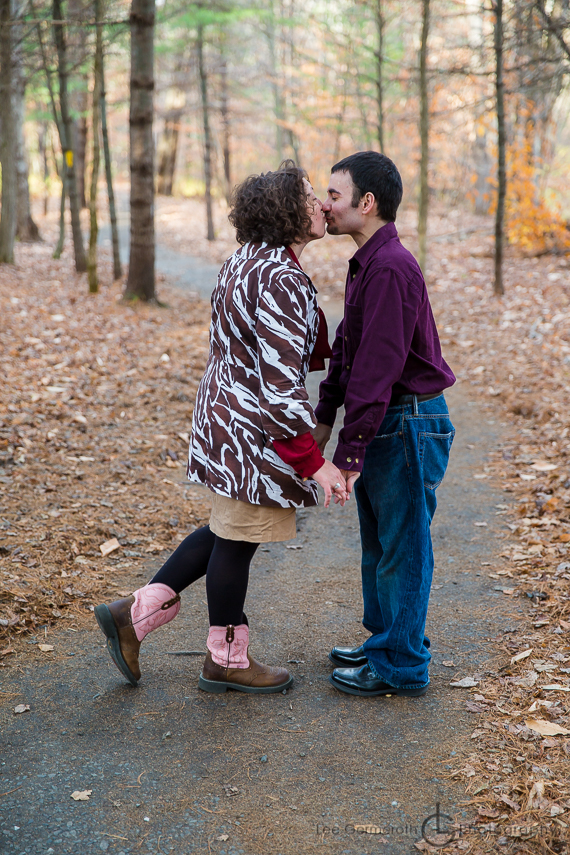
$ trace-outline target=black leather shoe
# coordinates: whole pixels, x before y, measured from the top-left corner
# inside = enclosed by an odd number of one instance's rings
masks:
[[[426,694],[428,686],[417,688],[396,688],[386,683],[374,675],[368,663],[359,668],[336,668],[329,679],[334,687],[346,693],[361,696],[396,695],[411,697],[416,697]]]
[[[329,655],[329,659],[335,666],[355,668],[363,665],[367,663],[367,657],[362,646],[355,648],[334,646]]]

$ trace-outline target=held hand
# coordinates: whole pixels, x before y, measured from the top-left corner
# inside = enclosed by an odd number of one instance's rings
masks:
[[[330,439],[332,431],[331,427],[322,423],[318,423],[316,427],[312,430],[312,434],[316,442],[320,452],[324,454],[325,447]]]
[[[356,471],[345,470],[341,470],[342,474],[346,481],[347,499],[353,489],[354,484],[359,477],[361,473]]]
[[[330,500],[334,495],[335,503],[340,502],[343,507],[348,498],[345,479],[341,472],[332,462],[325,460],[324,464],[311,477],[324,488],[325,498],[324,507],[328,508],[330,504]],[[336,484],[340,484],[340,488],[334,489]]]

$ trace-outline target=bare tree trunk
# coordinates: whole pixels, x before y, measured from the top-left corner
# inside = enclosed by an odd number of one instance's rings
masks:
[[[96,30],[96,45],[94,67],[94,80],[92,114],[92,128],[93,150],[89,205],[90,217],[90,234],[88,254],[88,272],[89,292],[96,294],[98,290],[97,257],[98,222],[97,217],[97,194],[100,160],[100,140],[101,78],[103,47],[102,38],[102,25],[97,25]],[[95,22],[102,19],[102,0],[95,0],[94,7]]]
[[[38,151],[42,166],[43,176],[43,209],[44,217],[47,216],[48,210],[50,179],[47,142],[47,121],[42,121],[39,126],[38,133]]]
[[[87,268],[83,239],[81,231],[80,216],[72,142],[72,121],[68,101],[67,83],[68,79],[65,35],[63,25],[53,27],[58,56],[58,70],[60,94],[61,128],[64,132],[64,137],[61,141],[65,164],[67,190],[70,203],[71,219],[75,259],[75,267],[77,272],[85,272]],[[53,0],[53,14],[54,20],[62,20],[63,16],[61,4],[61,0]]]
[[[275,127],[275,145],[277,157],[277,164],[283,160],[283,134],[284,116],[283,99],[279,79],[280,71],[277,52],[277,44],[274,5],[271,1],[271,12],[268,24],[268,28],[267,32],[269,51],[271,82],[274,105]]]
[[[383,95],[384,97],[383,82],[384,21],[383,8],[383,0],[376,0],[376,5],[375,12],[378,40],[377,45],[378,45],[376,57],[377,61],[376,79],[378,118],[378,141],[380,152],[384,153],[384,110]]]
[[[130,247],[129,270],[125,293],[125,299],[155,300],[155,240],[154,217],[154,157],[153,132],[154,50],[155,0],[132,0],[130,19],[131,28],[130,125],[130,166],[131,178],[130,201]]]
[[[61,118],[57,108],[52,81],[51,71],[47,60],[41,24],[38,24],[37,29],[38,38],[44,71],[54,120],[62,148],[62,160],[61,169],[58,171],[57,160],[53,139],[51,140],[53,157],[55,169],[62,182],[60,205],[60,217],[58,242],[53,254],[53,259],[59,259],[63,249],[65,234],[65,202],[67,191],[65,156],[65,148],[63,142],[65,138],[65,130],[62,125]],[[30,5],[35,18],[34,0],[30,0]],[[47,143],[46,150],[45,168],[47,174]],[[47,194],[46,196],[45,208],[47,213]]]
[[[210,242],[215,239],[213,219],[211,190],[212,180],[212,144],[209,120],[208,82],[204,59],[204,52],[203,25],[198,25],[197,45],[203,119],[204,143],[204,161],[205,195],[207,222],[207,238]]]
[[[221,42],[221,65],[220,74],[221,78],[220,109],[222,124],[222,143],[223,165],[225,198],[228,203],[230,198],[232,185],[231,180],[230,139],[230,122],[229,99],[228,76],[227,62],[225,54],[225,41]]]
[[[179,134],[180,123],[182,114],[181,110],[170,110],[165,117],[165,123],[164,130],[159,147],[158,158],[157,181],[157,192],[162,195],[171,196],[173,189]]]
[[[58,241],[52,257],[56,260],[60,258],[63,250],[65,235],[65,206],[67,194],[67,181],[65,164],[63,161],[60,176],[62,184],[61,189],[60,205],[59,234]]]
[[[495,225],[495,260],[494,293],[499,296],[504,294],[503,271],[504,218],[506,191],[506,137],[504,103],[503,59],[503,0],[494,0],[493,7],[495,14],[494,41],[496,66],[496,92],[498,143],[498,192]]]
[[[427,64],[427,50],[429,26],[430,0],[422,0],[422,28],[420,54],[420,136],[421,146],[420,169],[420,187],[418,217],[419,261],[420,266],[425,274],[427,257],[427,224],[429,200],[428,170],[429,162],[429,110]]]
[[[0,112],[2,119],[0,146],[0,159],[2,167],[2,206],[0,222],[0,263],[14,263],[14,248],[17,214],[17,186],[14,166],[16,151],[16,126],[12,93],[14,82],[14,36],[12,22],[14,18],[14,7],[13,0],[0,0]]]
[[[25,89],[26,83],[23,65],[23,40],[22,25],[19,23],[13,26],[14,60],[13,98],[16,141],[16,155],[17,205],[17,221],[16,236],[21,241],[37,241],[41,239],[38,228],[32,217],[31,212],[29,186],[29,172],[24,135]],[[16,9],[16,17],[20,18],[20,9]]]
[[[115,200],[112,179],[112,166],[107,124],[106,97],[104,67],[104,53],[101,58],[101,126],[105,163],[105,168],[111,230],[112,237],[113,257],[113,276],[114,282],[122,277],[122,270],[120,258],[120,251]]]
[[[87,44],[87,30],[83,25],[90,12],[90,0],[69,0],[68,9],[68,17],[71,22],[77,22],[78,26],[72,26],[69,31],[69,53],[70,67],[75,70],[74,78],[75,86],[69,94],[70,108],[72,112],[72,122],[73,132],[72,145],[75,155],[75,169],[79,204],[81,208],[87,207],[85,183],[87,140],[88,129],[87,125],[88,97],[88,76],[85,69],[88,51]]]

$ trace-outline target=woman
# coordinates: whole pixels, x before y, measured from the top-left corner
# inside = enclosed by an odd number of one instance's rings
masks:
[[[125,599],[96,607],[95,614],[115,664],[134,686],[140,678],[138,656],[141,640],[151,631],[173,619],[180,609],[180,591],[205,574],[210,627],[207,643],[207,653],[199,683],[203,690],[219,693],[229,688],[251,693],[279,692],[293,683],[287,670],[259,664],[248,653],[249,627],[243,611],[251,561],[259,544],[295,538],[295,509],[317,504],[317,482],[325,490],[325,508],[333,497],[343,505],[347,497],[345,480],[337,467],[322,457],[310,432],[316,423],[304,383],[312,354],[319,367],[325,367],[321,357],[329,355],[324,316],[319,315],[315,289],[298,262],[305,245],[325,234],[325,217],[304,171],[287,160],[278,171],[250,177],[234,191],[230,218],[242,246],[223,265],[213,294],[209,360],[197,394],[189,452],[188,477],[212,489],[211,522],[188,536],[148,584]]]

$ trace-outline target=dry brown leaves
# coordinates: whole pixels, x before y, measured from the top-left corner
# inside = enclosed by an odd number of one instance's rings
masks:
[[[85,277],[73,274],[69,248],[61,261],[53,262],[51,243],[17,246],[17,267],[0,269],[0,300],[3,323],[0,335],[4,355],[0,433],[0,481],[3,487],[0,514],[0,637],[28,631],[63,617],[73,617],[91,608],[106,592],[122,590],[121,574],[135,568],[150,555],[166,550],[208,516],[208,509],[184,479],[193,398],[207,357],[209,306],[161,286],[161,298],[168,300],[169,308],[124,305],[120,300],[122,286],[105,284],[98,295],[88,296]],[[115,537],[121,546],[103,557],[100,546]],[[111,281],[108,259],[102,265],[102,282]],[[13,651],[5,644],[0,660]],[[52,238],[48,225],[42,222],[42,231]]]

